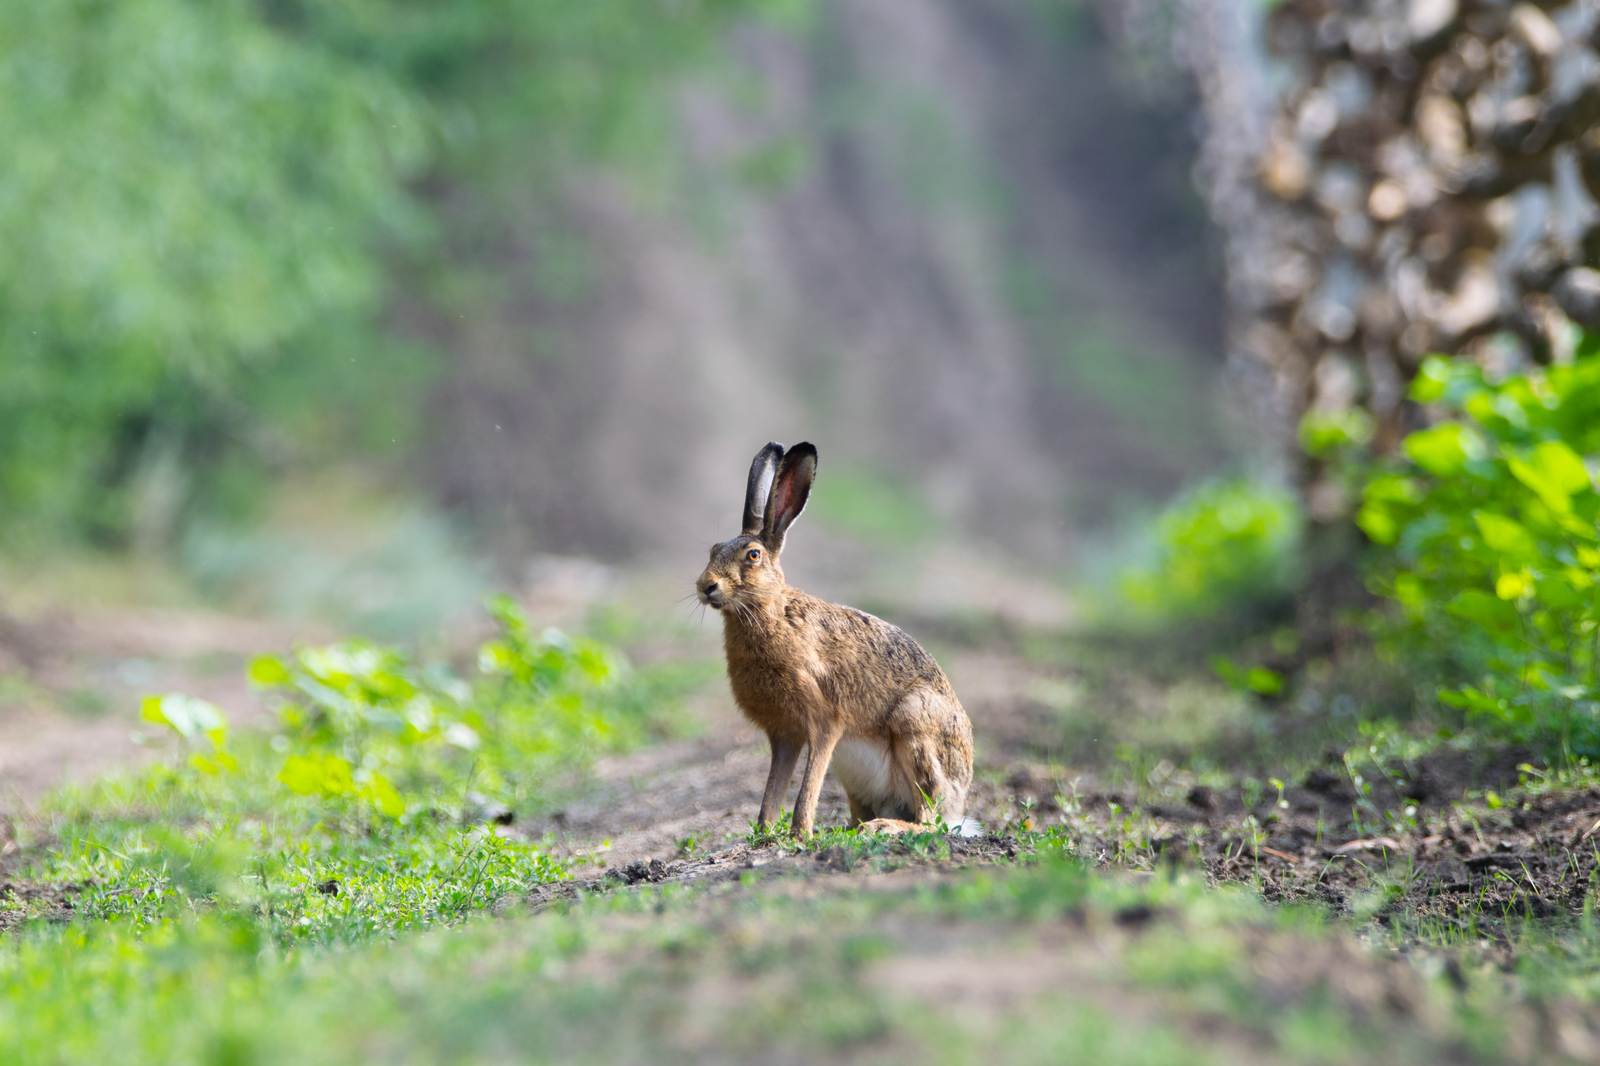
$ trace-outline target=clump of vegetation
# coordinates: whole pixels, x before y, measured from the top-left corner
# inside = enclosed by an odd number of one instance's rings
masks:
[[[489,605],[501,632],[479,650],[478,676],[470,682],[441,667],[423,665],[401,650],[356,641],[256,660],[251,677],[278,699],[278,732],[230,731],[220,710],[177,693],[146,700],[143,718],[170,728],[183,759],[58,795],[19,837],[29,861],[13,873],[34,884],[71,886],[75,913],[155,930],[184,913],[217,911],[264,924],[261,935],[279,941],[359,942],[375,934],[457,918],[542,882],[568,878],[574,856],[553,854],[547,842],[502,829],[574,786],[574,776],[601,752],[625,748],[670,725],[667,712],[687,675],[659,679],[630,667],[615,648],[548,630],[536,636],[516,603],[500,597]],[[16,896],[0,902],[0,923],[9,924],[47,910]]]
[[[1450,416],[1405,438],[1404,460],[1368,479],[1358,523],[1373,541],[1387,549],[1376,562],[1372,586],[1398,604],[1403,616],[1393,644],[1428,681],[1439,702],[1491,737],[1531,745],[1564,760],[1600,758],[1600,499],[1589,467],[1600,448],[1600,360],[1592,358],[1521,374],[1495,384],[1470,362],[1429,358],[1413,385],[1412,398]]]
[[[512,806],[529,800],[554,775],[608,748],[638,739],[638,722],[620,720],[607,698],[625,669],[619,654],[608,646],[550,630],[536,637],[521,609],[506,596],[489,603],[502,635],[479,649],[480,682],[473,686],[439,668],[421,667],[401,650],[360,642],[304,650],[289,658],[263,657],[251,665],[251,678],[280,697],[281,745],[290,753],[278,779],[297,794],[350,799],[388,817],[402,817],[418,802],[456,802],[454,792],[468,788]]]
[[[1151,564],[1125,572],[1118,583],[1118,592],[1139,616],[1152,621],[1177,622],[1235,612],[1284,595],[1293,585],[1293,565],[1301,527],[1301,513],[1297,502],[1289,491],[1245,478],[1207,482],[1181,497],[1158,517],[1155,524],[1156,556]]]

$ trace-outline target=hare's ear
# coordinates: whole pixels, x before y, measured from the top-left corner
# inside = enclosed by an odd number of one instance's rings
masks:
[[[766,506],[761,538],[774,555],[780,552],[788,528],[803,510],[808,499],[817,468],[817,451],[813,444],[802,442],[790,448],[780,462]]]
[[[784,446],[773,441],[767,445],[755,456],[750,469],[743,515],[742,534],[752,536],[759,536],[762,532],[768,499],[779,463],[784,454]]]

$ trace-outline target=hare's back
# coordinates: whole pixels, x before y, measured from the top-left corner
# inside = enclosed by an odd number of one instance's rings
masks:
[[[897,697],[914,688],[926,687],[953,696],[948,680],[936,661],[905,631],[864,611],[806,597],[811,600],[808,622],[817,645],[816,652],[834,676],[852,687],[874,688],[887,697],[892,693]]]

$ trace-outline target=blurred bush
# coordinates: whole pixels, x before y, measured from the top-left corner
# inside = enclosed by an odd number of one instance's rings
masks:
[[[1600,360],[1588,354],[1571,364],[1531,370],[1494,383],[1474,363],[1434,356],[1423,363],[1410,395],[1442,416],[1433,426],[1410,434],[1403,442],[1404,459],[1368,478],[1358,523],[1372,541],[1388,549],[1378,557],[1373,587],[1399,604],[1403,621],[1392,637],[1398,650],[1437,681],[1437,699],[1492,736],[1537,746],[1564,759],[1600,758],[1600,499],[1594,488],[1592,467],[1600,447]],[[1586,339],[1579,351],[1592,354],[1595,342]]]
[[[1155,520],[1155,557],[1149,564],[1124,571],[1117,584],[1118,592],[1135,617],[1150,623],[1176,623],[1250,610],[1266,601],[1281,598],[1291,589],[1302,521],[1298,500],[1290,491],[1244,478],[1206,482],[1178,499]]]
[[[0,272],[0,514],[10,530],[87,533],[110,542],[164,545],[196,497],[239,507],[251,500],[252,471],[334,450],[403,444],[430,370],[427,354],[387,336],[379,320],[402,297],[427,301],[474,285],[440,238],[472,200],[560,180],[576,164],[646,152],[668,135],[662,76],[703,59],[733,17],[783,6],[769,0],[464,1],[421,5],[390,0],[68,1],[0,7],[0,87],[8,164],[0,178],[0,237],[9,251]]]

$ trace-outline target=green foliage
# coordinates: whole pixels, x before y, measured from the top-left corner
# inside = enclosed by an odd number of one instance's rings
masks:
[[[1301,445],[1307,453],[1313,456],[1324,456],[1352,445],[1363,446],[1370,442],[1375,429],[1372,417],[1363,408],[1354,407],[1336,411],[1311,411],[1301,421],[1298,434]]]
[[[1373,576],[1374,587],[1399,604],[1405,621],[1398,638],[1420,666],[1432,660],[1440,673],[1439,700],[1499,737],[1540,746],[1565,758],[1600,756],[1600,572],[1600,495],[1594,490],[1588,458],[1600,451],[1600,359],[1532,371],[1494,384],[1470,363],[1435,357],[1426,361],[1413,386],[1412,399],[1438,406],[1455,417],[1409,435],[1403,443],[1404,464],[1393,464],[1369,477],[1357,522],[1370,539],[1386,549]]]
[[[1262,666],[1245,668],[1226,656],[1218,655],[1211,658],[1210,665],[1214,673],[1234,690],[1254,692],[1261,695],[1272,696],[1280,694],[1284,689],[1285,681],[1281,674]]]
[[[424,161],[426,110],[396,84],[283,39],[246,4],[150,0],[110,5],[70,0],[64,3],[7,5],[0,12],[0,88],[8,102],[3,125],[10,163],[0,181],[0,238],[11,251],[0,271],[0,496],[7,512],[105,526],[128,522],[126,498],[171,448],[216,447],[251,431],[237,404],[251,396],[251,378],[300,361],[313,330],[345,334],[350,317],[370,313],[383,286],[377,243],[416,231],[419,211],[401,185]]]
[[[1296,502],[1289,492],[1241,479],[1206,483],[1177,500],[1156,519],[1156,559],[1151,565],[1124,573],[1119,582],[1120,594],[1135,610],[1148,617],[1168,621],[1202,618],[1281,595],[1290,585],[1302,519]]]

